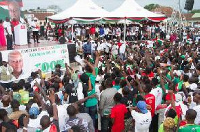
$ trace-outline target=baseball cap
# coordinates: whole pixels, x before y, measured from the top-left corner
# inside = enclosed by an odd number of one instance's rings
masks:
[[[31,107],[29,110],[29,115],[31,116],[32,115],[36,116],[39,115],[39,109],[36,107]]]
[[[147,106],[145,101],[139,101],[137,104],[137,108],[144,114],[145,114],[149,111],[147,111]]]

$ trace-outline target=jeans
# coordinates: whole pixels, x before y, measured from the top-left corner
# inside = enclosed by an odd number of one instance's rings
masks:
[[[120,59],[123,61],[125,58],[125,54],[124,53],[120,53]]]
[[[112,127],[111,122],[111,118],[108,116],[105,116],[101,117],[101,132],[109,132],[111,129],[111,125]]]
[[[91,117],[93,121],[94,127],[97,125],[95,125],[97,113],[97,106],[95,105],[96,106],[86,107],[85,108],[85,112],[88,113]]]
[[[36,43],[40,42],[38,41],[39,37],[38,34],[39,36],[38,32],[39,33],[38,31],[33,31],[33,36],[34,42],[38,42]]]
[[[30,31],[27,31],[27,39],[29,45],[30,43]]]
[[[13,47],[13,40],[12,35],[6,35],[7,43],[7,50],[12,50],[13,49],[12,45]]]

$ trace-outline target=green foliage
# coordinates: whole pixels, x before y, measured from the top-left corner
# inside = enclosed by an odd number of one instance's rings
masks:
[[[148,4],[150,5],[146,5],[144,8],[150,11],[155,10],[153,9],[157,8],[161,6],[158,4]]]

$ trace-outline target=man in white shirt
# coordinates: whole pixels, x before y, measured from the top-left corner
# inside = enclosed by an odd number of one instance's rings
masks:
[[[11,27],[10,19],[7,17],[5,22],[3,24],[5,31],[4,31],[7,41],[7,50],[12,50],[13,48],[13,39]]]
[[[118,54],[118,49],[117,42],[115,42],[112,47],[111,49],[111,53],[113,56],[117,56]]]
[[[196,92],[194,97],[193,100],[195,103],[196,101],[196,106],[192,108],[197,112],[197,115],[195,119],[195,123],[196,125],[200,125],[200,92]]]
[[[34,18],[34,21],[32,21],[31,25],[33,33],[33,37],[34,41],[35,44],[37,40],[37,43],[39,43],[38,38],[39,40],[39,34],[38,36],[39,30],[39,26],[37,20],[37,18]]]
[[[133,118],[134,120],[135,118],[135,132],[149,132],[149,128],[151,123],[152,118],[151,116],[151,112],[147,110],[147,103],[146,105],[145,101],[139,101],[137,104],[136,110],[132,110],[132,108],[130,108],[131,114]]]
[[[125,58],[126,45],[125,42],[121,41],[120,43],[122,43],[122,44],[119,49],[120,57],[123,61]]]

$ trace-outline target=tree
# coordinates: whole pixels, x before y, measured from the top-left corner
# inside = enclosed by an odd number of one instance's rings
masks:
[[[157,4],[148,4],[150,5],[146,5],[144,8],[150,11],[155,10],[153,9],[157,8],[161,6]]]
[[[62,11],[62,9],[57,5],[51,5],[47,7],[47,9],[51,9],[55,11],[57,13]]]

